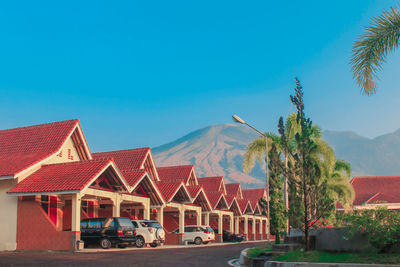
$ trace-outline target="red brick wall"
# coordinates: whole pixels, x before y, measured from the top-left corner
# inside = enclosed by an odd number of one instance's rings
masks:
[[[179,243],[179,235],[177,234],[172,234],[168,232],[166,232],[165,239],[165,244],[168,245],[178,245]]]
[[[47,215],[35,201],[29,200],[19,200],[18,205],[17,234],[17,250],[71,250],[71,231],[57,231],[56,227]]]

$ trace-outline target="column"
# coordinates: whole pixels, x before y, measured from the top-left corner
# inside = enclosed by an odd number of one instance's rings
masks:
[[[221,212],[219,212],[218,217],[218,242],[221,243],[223,242],[223,216]]]
[[[160,224],[164,227],[163,220],[163,207],[159,207],[158,209],[157,207],[157,219]]]
[[[235,218],[235,234],[239,234],[240,232],[240,227],[239,229],[240,225],[239,227],[240,222],[240,218],[241,217],[237,216]]]
[[[259,234],[260,238],[258,239],[263,240],[263,221],[261,218],[259,221]]]
[[[178,232],[179,238],[179,243],[182,244],[184,243],[184,235],[185,217],[185,209],[184,207],[180,207],[179,210],[179,234]]]
[[[81,196],[79,193],[77,194],[72,195],[72,209],[71,236],[71,250],[75,250],[79,249],[77,246],[77,240],[80,240],[80,232],[81,202]]]
[[[119,194],[118,194],[112,199],[113,205],[113,217],[120,217],[120,204],[121,202]]]
[[[143,219],[148,220],[150,219],[150,200],[149,197],[145,203],[143,203],[144,207],[143,214]]]
[[[246,238],[246,240],[249,240],[248,235],[248,219],[246,215],[244,218],[244,234]]]
[[[252,222],[252,228],[253,240],[256,240],[256,221],[254,216],[253,215]]]
[[[230,233],[233,234],[234,232],[234,218],[232,214],[230,217],[229,215],[230,221]]]
[[[210,226],[208,225],[210,225],[209,220],[209,216],[210,216],[209,212],[205,212],[207,213],[204,213],[204,225]]]
[[[197,225],[201,225],[202,224],[201,221],[202,218],[201,209],[198,209],[196,212],[196,223]]]

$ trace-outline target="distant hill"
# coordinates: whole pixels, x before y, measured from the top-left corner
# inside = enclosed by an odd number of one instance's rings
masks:
[[[209,126],[192,132],[172,142],[152,149],[157,165],[162,166],[184,164],[194,164],[196,172],[199,177],[203,176],[222,175],[230,182],[239,182],[248,187],[262,186],[265,182],[265,165],[260,166],[258,163],[249,175],[245,174],[242,169],[242,162],[246,147],[249,142],[257,137],[257,134],[248,128],[240,125],[227,124]],[[398,131],[371,139],[349,132],[324,131],[323,137],[334,149],[338,158],[344,159],[350,162],[353,170],[353,175],[400,175],[400,129]]]

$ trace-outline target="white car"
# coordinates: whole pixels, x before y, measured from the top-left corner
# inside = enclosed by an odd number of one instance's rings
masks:
[[[198,245],[203,244],[201,243],[206,244],[215,239],[215,234],[213,230],[210,226],[193,225],[189,225],[184,227],[184,241],[186,241]],[[178,229],[173,232],[175,233],[179,233],[179,229]]]
[[[165,241],[165,232],[163,228],[159,222],[158,221],[150,220],[132,220],[132,223],[134,227],[134,233],[136,237],[136,241],[135,243],[136,247],[140,248],[144,246],[146,244],[150,244],[151,247],[156,247]]]

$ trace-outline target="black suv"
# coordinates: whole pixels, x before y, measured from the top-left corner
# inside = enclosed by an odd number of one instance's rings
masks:
[[[129,244],[135,243],[136,239],[134,232],[134,228],[129,218],[121,217],[109,217],[107,218],[95,218],[85,219],[81,221],[81,239],[87,244],[99,244],[103,249],[107,249],[113,246],[125,247]]]

